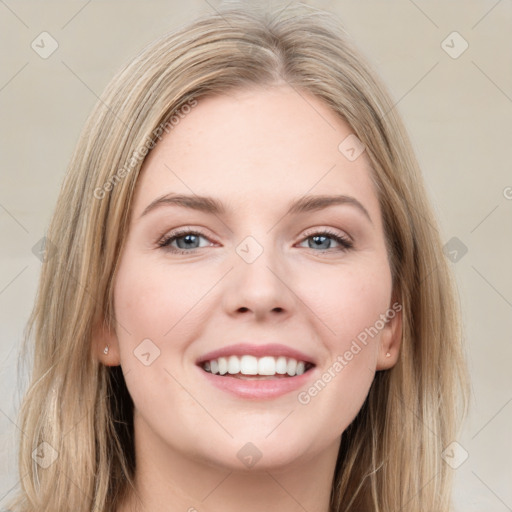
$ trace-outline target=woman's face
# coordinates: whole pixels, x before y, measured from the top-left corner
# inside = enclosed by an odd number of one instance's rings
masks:
[[[146,159],[136,190],[128,235],[115,284],[116,335],[110,342],[119,358],[135,408],[136,441],[141,448],[165,461],[174,455],[226,468],[275,468],[309,460],[322,452],[338,450],[340,436],[361,408],[377,370],[391,367],[396,361],[400,335],[400,306],[393,307],[392,285],[380,210],[366,155],[348,126],[317,98],[284,85],[233,92],[228,95],[201,99],[157,145]],[[228,373],[214,375],[201,366],[206,358],[210,370],[229,366]],[[292,370],[304,360],[306,372],[296,376]],[[224,362],[214,353],[226,349]],[[278,375],[252,375],[255,371]]]

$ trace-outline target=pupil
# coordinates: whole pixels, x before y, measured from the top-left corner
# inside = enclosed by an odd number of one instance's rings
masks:
[[[318,241],[321,239],[323,239],[325,246],[325,241],[328,241],[328,237],[322,235],[320,236],[316,235],[318,236],[314,236],[313,239],[315,242],[315,244],[318,248],[318,246],[322,245],[322,241],[321,240],[319,244]],[[324,247],[327,248],[329,247]]]
[[[192,242],[193,243],[195,238],[197,238],[196,235],[193,235],[189,234],[177,239],[177,243],[180,248],[184,248],[182,247],[180,247],[180,241],[184,241],[185,243],[185,247],[191,247],[191,244],[188,242]]]

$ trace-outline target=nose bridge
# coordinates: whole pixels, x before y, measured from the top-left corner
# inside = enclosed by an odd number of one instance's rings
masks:
[[[226,299],[226,306],[232,312],[243,310],[250,310],[258,316],[269,314],[273,311],[289,312],[293,306],[293,294],[286,284],[286,266],[280,253],[273,241],[272,233],[263,235],[250,235],[244,238],[235,248],[234,268],[231,279],[231,286]]]

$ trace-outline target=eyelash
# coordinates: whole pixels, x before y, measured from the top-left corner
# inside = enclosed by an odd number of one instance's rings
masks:
[[[187,229],[182,229],[166,235],[157,243],[158,247],[173,253],[184,254],[191,254],[202,248],[195,248],[188,250],[170,247],[170,244],[177,239],[184,237],[186,235],[190,235],[199,236],[207,239],[207,237],[202,233],[198,231]],[[341,247],[328,249],[321,251],[313,251],[316,252],[329,252],[332,250],[345,252],[353,248],[353,243],[346,237],[340,235],[325,228],[324,230],[312,233],[305,236],[301,241],[302,242],[310,238],[317,236],[324,236],[334,239]],[[313,250],[313,248],[308,248]]]

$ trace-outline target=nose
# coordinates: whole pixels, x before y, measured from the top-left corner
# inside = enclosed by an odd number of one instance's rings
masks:
[[[294,286],[290,274],[274,252],[266,249],[253,261],[247,260],[237,254],[234,259],[234,269],[227,275],[228,282],[222,296],[224,310],[231,316],[250,316],[259,321],[268,318],[275,318],[284,319],[292,315],[296,305],[297,298],[293,291]]]

